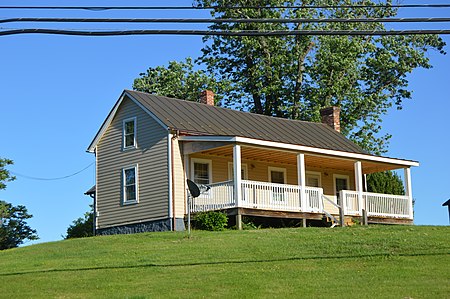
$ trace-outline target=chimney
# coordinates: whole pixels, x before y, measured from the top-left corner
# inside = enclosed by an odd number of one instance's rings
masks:
[[[335,131],[340,132],[340,107],[339,107],[331,106],[333,107],[329,107],[321,109],[320,110],[321,117],[322,123],[326,124],[335,130]]]
[[[205,90],[200,93],[200,103],[202,103],[208,105],[214,106],[214,93],[210,90]]]

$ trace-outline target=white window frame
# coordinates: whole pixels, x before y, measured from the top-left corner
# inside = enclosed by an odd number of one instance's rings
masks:
[[[125,150],[137,148],[137,117],[132,117],[123,120],[122,131],[122,142],[123,142],[122,146],[123,150]],[[126,146],[126,123],[130,122],[133,121],[134,125],[134,133],[133,131],[134,136],[133,145],[131,146]]]
[[[318,188],[322,188],[321,172],[313,171],[307,171],[305,172],[306,176],[305,181],[307,187],[309,187],[311,186],[308,186],[307,181],[308,183],[308,176],[317,176],[319,180],[318,179],[319,184]]]
[[[283,172],[284,178],[284,184],[287,184],[287,170],[286,168],[274,167],[269,166],[268,169],[268,182],[271,183],[271,171]]]
[[[234,178],[234,173],[233,169],[234,163],[232,162],[228,162],[228,178],[229,180],[233,180]],[[246,163],[242,163],[241,165],[241,169],[243,170],[245,178],[243,177],[240,179],[244,180],[248,180],[248,167]]]
[[[212,160],[207,159],[195,158],[191,158],[191,168],[190,177],[193,182],[195,177],[194,174],[195,169],[194,164],[196,163],[207,164],[209,165],[208,168],[209,184],[212,184],[213,179],[212,174]]]
[[[138,169],[138,165],[131,165],[131,166],[123,168],[122,171],[122,205],[138,204],[139,200],[139,180]],[[126,173],[125,175],[126,170],[131,170],[129,169],[134,169],[135,175],[135,192],[136,196],[135,200],[127,200],[126,197]]]

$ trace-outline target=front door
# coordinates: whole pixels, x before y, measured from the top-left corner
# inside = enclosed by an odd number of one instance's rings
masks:
[[[337,202],[339,205],[341,204],[339,196],[340,191],[343,190],[348,190],[348,180],[349,180],[347,176],[336,176],[335,179],[335,190],[337,201]]]
[[[280,184],[285,184],[286,182],[286,169],[282,168],[269,167],[269,179],[271,183]],[[282,187],[278,186],[273,186],[272,189],[272,200],[276,203],[280,203],[280,202],[284,201],[284,190]]]

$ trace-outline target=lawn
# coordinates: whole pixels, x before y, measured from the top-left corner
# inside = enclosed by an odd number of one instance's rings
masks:
[[[160,297],[187,298],[276,298],[450,298],[450,227],[402,226],[360,226],[343,228],[302,228],[212,232],[194,231],[192,238],[188,239],[185,233],[149,233],[130,235],[107,236],[69,240],[34,245],[0,252],[0,298],[55,298],[156,298]]]

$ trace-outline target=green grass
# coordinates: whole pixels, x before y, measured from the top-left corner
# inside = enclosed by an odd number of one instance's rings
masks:
[[[275,298],[450,298],[450,227],[393,226],[371,226],[347,228],[307,228],[212,232],[194,231],[191,239],[186,238],[186,233],[154,233],[86,238],[39,244],[0,252],[0,298],[55,298],[181,298]]]

